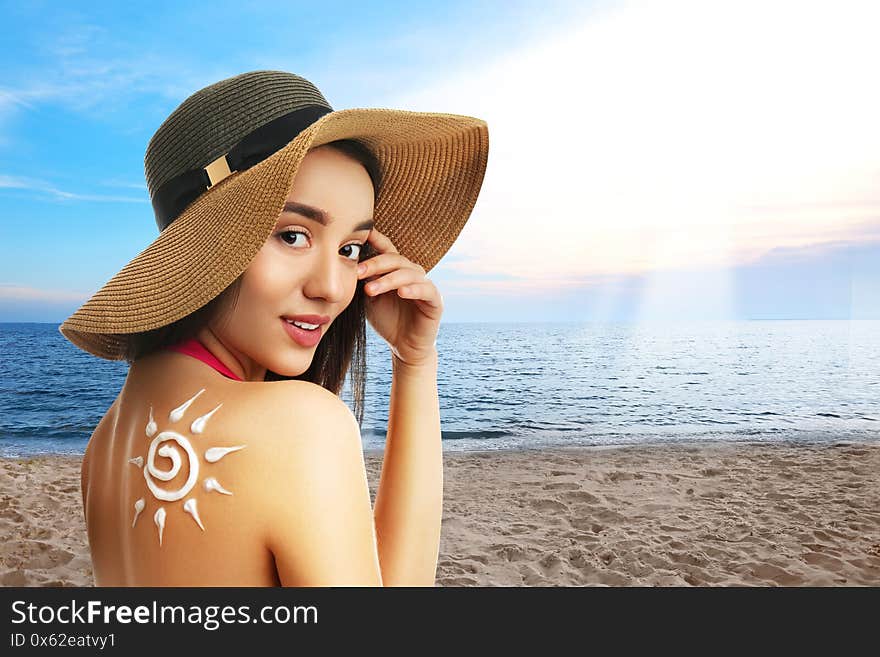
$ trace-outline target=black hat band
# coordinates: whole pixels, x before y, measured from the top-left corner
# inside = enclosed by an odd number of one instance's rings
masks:
[[[281,116],[257,128],[243,138],[226,153],[204,167],[190,170],[168,180],[158,188],[151,199],[160,232],[173,222],[185,209],[203,193],[231,173],[243,171],[262,161],[292,141],[296,136],[322,116],[334,111],[326,106],[308,105]]]

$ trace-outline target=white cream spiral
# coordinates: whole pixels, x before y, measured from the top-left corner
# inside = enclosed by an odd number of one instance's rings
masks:
[[[163,431],[151,441],[147,458],[143,471],[147,486],[156,498],[166,501],[176,501],[187,495],[197,481],[199,469],[199,460],[188,439],[174,431]],[[178,475],[183,465],[183,460],[179,447],[185,451],[189,476],[183,486],[176,490],[167,491],[159,487],[155,480],[164,481],[169,481]],[[159,468],[156,463],[157,452],[159,456],[171,459],[171,466],[168,470]],[[166,444],[172,441],[178,445]]]

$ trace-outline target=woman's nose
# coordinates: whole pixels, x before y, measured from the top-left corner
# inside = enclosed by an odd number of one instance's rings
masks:
[[[339,302],[343,300],[347,285],[347,278],[355,278],[354,267],[346,268],[345,263],[342,256],[334,252],[333,254],[321,253],[316,253],[309,266],[303,290],[305,295],[311,298],[320,298],[330,302]]]

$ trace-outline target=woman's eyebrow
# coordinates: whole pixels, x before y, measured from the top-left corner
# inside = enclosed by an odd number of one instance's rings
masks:
[[[312,206],[292,201],[286,201],[284,205],[282,213],[295,213],[315,221],[324,226],[326,226],[334,220],[324,210]],[[374,226],[374,221],[370,219],[357,224],[351,231],[356,232],[362,230],[371,230]]]

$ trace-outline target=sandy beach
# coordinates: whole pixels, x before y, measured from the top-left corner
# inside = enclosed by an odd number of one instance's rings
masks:
[[[825,586],[880,585],[880,445],[841,443],[820,446],[796,444],[691,444],[605,448],[575,448],[538,451],[445,453],[444,513],[437,586],[543,586],[620,585],[641,586],[738,585]],[[5,586],[91,586],[93,579],[79,495],[79,458],[48,456],[33,459],[0,459],[0,581]],[[366,453],[371,492],[374,496],[382,460],[379,453]]]

